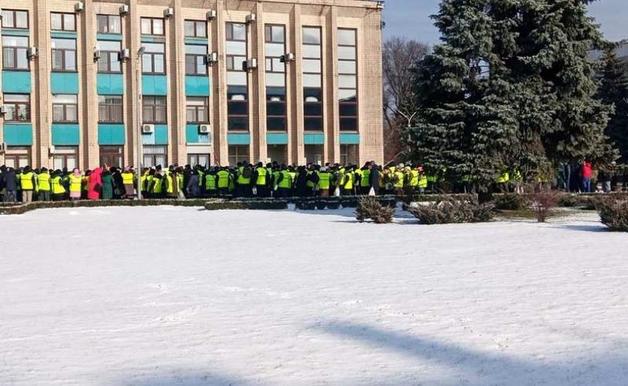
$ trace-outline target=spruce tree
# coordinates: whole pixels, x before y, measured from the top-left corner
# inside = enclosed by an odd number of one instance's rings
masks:
[[[611,108],[596,97],[598,83],[595,78],[595,65],[586,58],[591,47],[601,44],[601,34],[588,16],[586,0],[443,0],[438,14],[434,16],[436,26],[440,29],[443,43],[422,61],[417,72],[417,92],[421,109],[417,127],[411,130],[408,137],[415,158],[433,171],[445,171],[448,178],[470,177],[483,191],[506,169],[526,170],[529,178],[548,173],[559,163],[613,157],[604,132]]]
[[[605,48],[602,61],[601,86],[600,84],[599,97],[607,104],[614,105],[615,109],[613,113],[606,129],[606,133],[618,148],[623,162],[628,162],[628,78],[626,75],[626,69],[623,63],[617,58],[614,47]]]

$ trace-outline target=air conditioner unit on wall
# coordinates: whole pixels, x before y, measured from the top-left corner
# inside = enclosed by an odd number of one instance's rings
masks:
[[[295,55],[292,53],[287,53],[283,55],[282,55],[280,59],[280,61],[284,63],[291,62],[295,60]]]
[[[101,57],[101,51],[99,50],[95,50],[93,56],[95,62],[99,60]]]
[[[143,124],[142,127],[142,134],[150,134],[154,133],[154,125],[150,124]]]
[[[163,13],[164,17],[170,17],[174,15],[174,9],[172,8],[166,8]]]
[[[7,110],[6,106],[4,105],[0,105],[0,115],[2,115],[6,114]]]
[[[207,124],[202,124],[200,125],[199,126],[199,133],[202,134],[211,134],[211,125]]]
[[[125,4],[119,8],[119,14],[123,16],[128,14],[129,12],[129,6]]]
[[[218,61],[218,53],[216,52],[211,52],[213,53],[209,53],[206,57],[206,63],[211,66],[212,65],[216,64]]]
[[[54,145],[50,146],[49,146],[48,150],[50,155],[54,155],[56,153],[56,149]]]
[[[217,11],[215,10],[211,10],[207,12],[206,16],[209,21],[213,20],[217,18]]]
[[[256,15],[255,13],[250,13],[252,14],[247,15],[245,21],[246,19],[246,23],[249,24],[253,23],[257,20]]]
[[[83,2],[79,2],[77,3],[76,3],[74,8],[75,10],[75,12],[82,12],[84,9],[84,4]]]
[[[127,48],[123,49],[122,49],[119,54],[119,60],[122,61],[126,61],[130,59],[130,50]]]
[[[243,62],[243,71],[250,71],[257,68],[257,60],[256,58],[252,58]]]
[[[38,48],[33,46],[34,47],[29,47],[27,51],[27,57],[30,59],[37,58],[39,53],[38,52]]]

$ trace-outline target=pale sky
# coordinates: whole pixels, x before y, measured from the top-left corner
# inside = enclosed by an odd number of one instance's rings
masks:
[[[384,15],[386,24],[385,37],[400,36],[414,39],[428,43],[432,45],[438,42],[439,35],[429,16],[437,12],[439,0],[386,0]],[[628,38],[628,0],[599,0],[590,6],[591,15],[596,19],[607,39],[614,41]]]

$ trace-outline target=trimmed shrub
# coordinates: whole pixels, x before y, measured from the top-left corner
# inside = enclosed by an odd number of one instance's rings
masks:
[[[600,216],[602,223],[608,227],[610,231],[621,232],[628,232],[628,201],[621,201],[613,199],[609,199],[607,200],[600,200],[597,204],[597,210]]]
[[[358,200],[356,212],[356,219],[361,223],[369,219],[378,224],[386,224],[392,222],[395,209],[388,206],[383,206],[376,197],[363,197]]]
[[[425,204],[420,204],[415,207],[406,207],[406,210],[419,220],[419,223],[426,225],[458,223],[469,223],[488,222],[494,217],[494,206],[491,204],[480,204],[476,197],[472,200],[456,200],[452,198],[445,198],[442,200]]]
[[[287,209],[288,205],[287,201],[283,200],[270,199],[268,200],[213,200],[205,203],[205,209],[210,210],[280,210]]]
[[[508,210],[517,211],[525,209],[529,207],[529,202],[527,198],[523,195],[511,193],[507,193],[502,195],[496,196],[494,201],[495,209],[500,210]]]
[[[533,194],[533,199],[532,208],[536,216],[538,222],[542,223],[546,222],[550,215],[552,210],[556,207],[559,201],[560,197],[559,193],[555,191],[549,190],[544,190]]]

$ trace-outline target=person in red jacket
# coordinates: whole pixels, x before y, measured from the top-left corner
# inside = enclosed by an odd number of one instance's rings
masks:
[[[582,165],[581,171],[582,179],[582,188],[584,193],[587,193],[591,192],[591,180],[593,172],[593,169],[591,163],[585,160]]]
[[[93,170],[89,176],[88,183],[88,189],[87,196],[89,200],[100,200],[100,194],[102,186],[102,168],[98,167]]]

